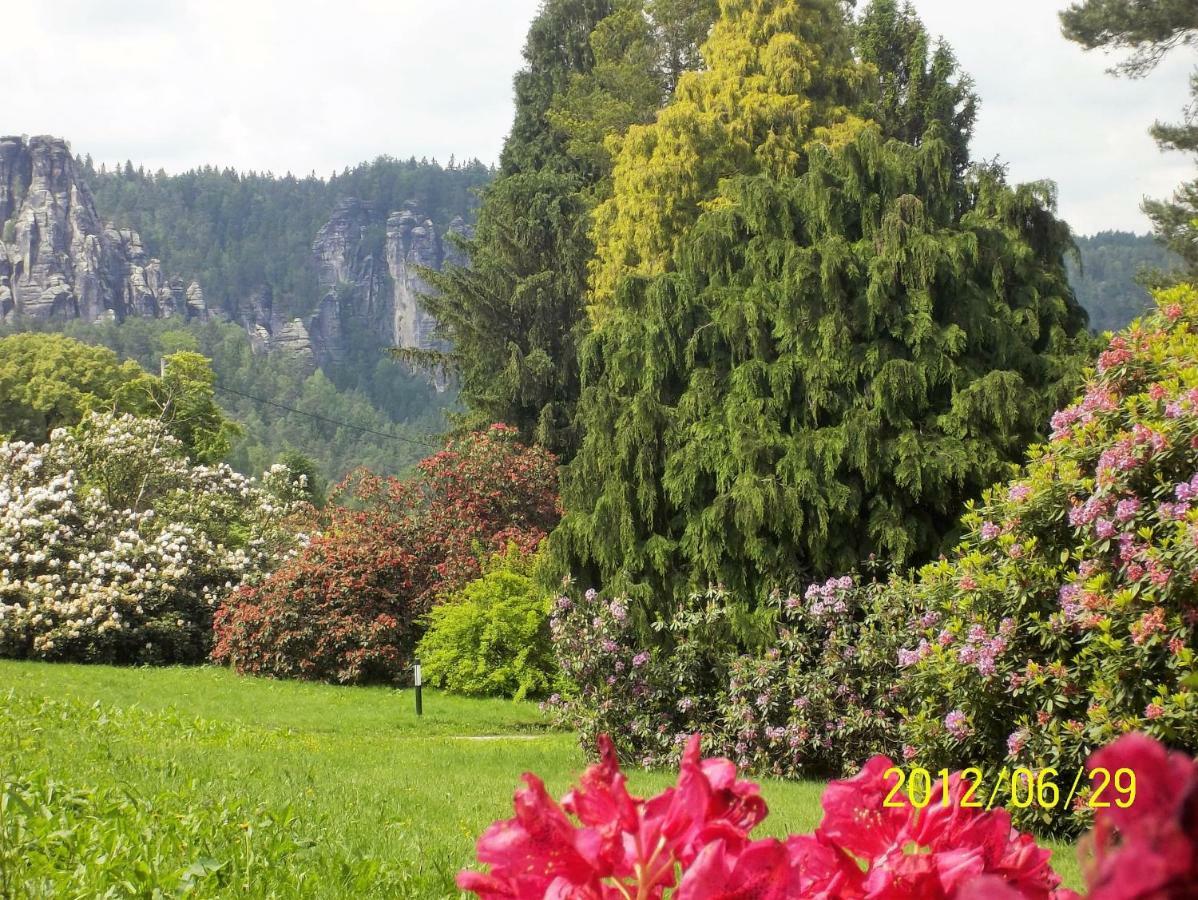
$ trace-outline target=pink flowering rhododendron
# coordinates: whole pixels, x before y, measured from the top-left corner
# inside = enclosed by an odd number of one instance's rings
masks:
[[[493,824],[478,841],[478,860],[491,866],[489,875],[466,871],[458,877],[459,886],[484,898],[612,898],[621,897],[656,898],[677,885],[677,868],[690,866],[704,849],[718,842],[725,853],[740,855],[750,844],[748,833],[765,817],[766,807],[756,784],[737,779],[734,764],[722,759],[700,760],[699,737],[692,738],[684,755],[677,785],[647,801],[629,794],[610,739],[600,738],[600,762],[587,770],[576,787],[558,805],[535,775],[525,774],[526,787],[515,794],[515,818]],[[727,880],[744,880],[748,870],[733,867],[722,876]],[[704,869],[724,865],[713,849],[704,860]]]
[[[824,820],[814,834],[753,840],[749,833],[766,817],[766,806],[756,785],[738,779],[735,766],[726,759],[700,759],[699,737],[687,743],[677,784],[647,801],[630,795],[609,739],[600,738],[600,762],[587,770],[577,787],[556,803],[536,776],[525,775],[526,787],[516,793],[514,818],[492,824],[478,842],[478,860],[490,867],[489,873],[462,871],[457,884],[485,900],[550,898],[582,900],[709,900],[815,898],[847,900],[1012,897],[1040,900],[1069,900],[1077,895],[1063,889],[1049,864],[1051,853],[1012,827],[1007,812],[961,808],[965,784],[958,775],[949,780],[950,803],[935,794],[925,809],[917,809],[900,795],[897,805],[888,807],[890,759],[876,755],[854,778],[831,783],[823,796]]]

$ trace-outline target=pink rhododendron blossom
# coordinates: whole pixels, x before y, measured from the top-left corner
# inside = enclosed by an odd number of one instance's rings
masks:
[[[699,736],[692,737],[684,754],[677,785],[645,801],[628,793],[611,741],[604,735],[599,742],[600,762],[590,767],[559,805],[549,797],[542,782],[531,774],[525,775],[527,787],[516,793],[516,817],[493,824],[478,841],[478,861],[490,866],[490,873],[464,872],[458,876],[458,886],[483,898],[572,898],[602,900],[621,897],[661,898],[665,890],[675,887],[678,867],[688,868],[705,847],[717,841],[738,855],[750,845],[748,834],[765,816],[767,808],[756,784],[736,779],[736,766],[724,759],[700,760]],[[748,878],[747,870],[727,876]]]
[[[839,873],[845,882],[834,892],[807,896],[846,898],[952,898],[982,895],[965,893],[975,881],[988,876],[1011,889],[1014,897],[1064,900],[1075,895],[1059,889],[1060,879],[1049,866],[1050,852],[1037,847],[1032,838],[1013,829],[1006,811],[987,812],[959,806],[967,785],[955,774],[949,782],[950,802],[946,808],[941,802],[940,784],[927,808],[920,810],[905,802],[896,808],[883,805],[894,781],[884,776],[893,765],[890,759],[877,755],[854,778],[830,783],[823,798],[824,818],[814,837],[847,857],[849,862]]]
[[[665,900],[887,900],[966,900],[989,897],[1023,900],[1069,900],[1077,895],[1060,888],[1060,879],[1049,866],[1050,853],[1012,827],[1008,813],[960,807],[967,785],[958,774],[949,779],[949,804],[943,805],[940,782],[925,809],[918,809],[901,796],[898,805],[886,806],[893,782],[885,777],[893,762],[877,755],[855,777],[830,783],[823,798],[824,818],[814,834],[752,841],[750,833],[767,812],[756,785],[737,779],[734,764],[724,759],[700,760],[698,736],[687,744],[677,784],[647,801],[629,795],[610,740],[600,739],[600,762],[589,768],[560,804],[551,799],[539,779],[526,774],[527,787],[516,794],[516,817],[493,824],[478,842],[478,861],[490,866],[490,872],[460,872],[458,886],[486,900]]]
[[[954,710],[946,716],[944,724],[949,734],[958,739],[961,739],[969,735],[970,731],[966,715],[961,710]]]

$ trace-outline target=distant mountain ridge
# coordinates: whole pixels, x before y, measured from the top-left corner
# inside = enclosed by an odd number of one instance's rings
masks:
[[[1099,332],[1120,330],[1151,307],[1152,299],[1146,287],[1137,280],[1155,271],[1169,271],[1180,265],[1180,261],[1152,236],[1120,231],[1105,231],[1094,235],[1077,238],[1078,259],[1067,259],[1068,276],[1079,300],[1090,314],[1092,328]]]
[[[128,318],[224,319],[243,326],[257,352],[283,352],[303,359],[313,368],[333,369],[364,353],[375,357],[384,346],[436,349],[435,324],[419,300],[430,289],[419,274],[420,267],[438,268],[455,253],[449,234],[469,234],[475,203],[473,190],[490,179],[490,170],[476,161],[461,167],[382,158],[327,180],[247,174],[209,168],[177,176],[147,175],[129,165],[110,173],[74,156],[64,139],[41,136],[0,138],[0,321],[122,321]]]

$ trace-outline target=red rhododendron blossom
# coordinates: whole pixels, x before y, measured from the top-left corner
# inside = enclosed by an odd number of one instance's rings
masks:
[[[490,826],[478,843],[478,861],[490,866],[490,873],[461,872],[457,885],[487,900],[549,898],[585,900],[673,898],[677,900],[784,900],[789,897],[840,900],[978,898],[986,885],[1002,885],[1006,896],[1037,900],[1065,900],[1076,895],[1058,888],[1060,880],[1049,866],[1050,853],[1037,847],[1030,837],[1013,830],[1006,811],[986,812],[959,807],[965,787],[957,775],[950,780],[950,804],[945,808],[937,797],[922,811],[904,801],[893,809],[883,805],[891,787],[884,776],[891,760],[877,756],[855,778],[830,784],[824,798],[825,819],[814,835],[752,841],[748,836],[767,811],[757,785],[736,779],[736,766],[724,759],[699,760],[699,737],[688,742],[677,784],[649,801],[629,795],[611,741],[600,738],[600,763],[590,767],[559,806],[535,776],[525,775],[528,787],[516,794],[516,817]]]
[[[1050,868],[1051,853],[1038,847],[1032,838],[1013,829],[1007,812],[963,808],[961,802],[968,787],[957,774],[949,779],[949,805],[943,803],[943,784],[937,784],[926,808],[918,810],[898,794],[887,808],[885,802],[895,781],[884,774],[894,766],[890,759],[877,755],[854,778],[829,784],[822,802],[826,813],[815,838],[840,850],[847,860],[846,873],[861,872],[857,890],[840,889],[834,896],[842,898],[956,898],[982,876],[993,876],[1015,892],[1010,896],[1048,900],[1075,896],[1059,889],[1060,879]]]
[[[600,761],[558,805],[535,776],[525,775],[528,787],[516,793],[516,817],[490,826],[478,843],[478,861],[491,866],[490,873],[461,872],[457,885],[487,900],[790,900],[1080,900],[1050,868],[1050,853],[1013,827],[1007,811],[962,807],[968,786],[958,773],[949,779],[946,805],[943,783],[935,784],[923,810],[892,790],[891,760],[877,755],[854,778],[830,783],[823,798],[824,818],[815,834],[753,841],[748,835],[767,813],[757,785],[737,779],[734,764],[722,759],[699,760],[699,737],[690,738],[677,784],[648,801],[629,795],[610,740],[600,738]],[[1193,900],[1198,897],[1198,762],[1135,733],[1092,755],[1087,768],[1136,772],[1136,791],[1128,807],[1099,808],[1093,833],[1082,844],[1089,849],[1088,900]]]
[[[1116,776],[1121,768],[1136,773],[1136,795],[1126,810],[1117,804],[1128,799],[1127,794],[1111,797],[1111,806],[1097,810],[1094,830],[1085,840],[1093,854],[1087,872],[1091,900],[1179,900],[1198,897],[1198,762],[1181,753],[1169,751],[1158,742],[1142,734],[1130,734],[1094,754],[1087,763],[1089,770],[1104,769]]]
[[[516,793],[516,817],[490,826],[478,843],[478,860],[491,866],[489,874],[462,872],[457,885],[484,898],[633,898],[663,898],[665,890],[675,887],[678,870],[688,868],[704,848],[718,843],[737,857],[746,852],[745,862],[728,863],[725,882],[747,883],[761,877],[762,866],[772,871],[775,852],[755,846],[750,855],[748,833],[766,816],[767,809],[756,784],[736,779],[735,765],[724,759],[700,760],[700,737],[691,738],[683,758],[677,784],[648,801],[629,795],[610,739],[600,738],[600,762],[586,770],[578,787],[566,795],[560,806],[548,796],[540,779],[526,774],[527,788]],[[720,867],[725,862],[713,858],[711,850],[704,867]]]

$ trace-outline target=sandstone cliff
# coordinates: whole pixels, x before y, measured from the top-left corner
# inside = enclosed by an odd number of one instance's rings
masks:
[[[118,229],[100,221],[91,193],[76,172],[74,160],[65,141],[49,137],[0,137],[0,320],[123,319],[129,316],[158,317],[204,317],[207,312],[199,284],[165,276],[158,260],[148,257],[136,232]]]
[[[308,308],[298,307],[294,296],[277,296],[275,287],[267,283],[209,310],[200,283],[166,276],[158,259],[150,258],[137,232],[102,222],[89,186],[64,140],[48,137],[3,137],[0,146],[0,321],[81,319],[90,322],[141,317],[220,318],[235,321],[246,329],[255,351],[284,353],[301,359],[311,369],[335,365],[354,353],[379,353],[386,347],[441,349],[434,333],[436,322],[423,307],[420,296],[430,289],[419,273],[421,267],[439,269],[452,254],[452,246],[414,200],[395,211],[352,196],[341,200],[312,240],[309,273],[316,290]],[[449,224],[449,231],[468,231],[460,217]]]
[[[350,344],[366,339],[380,348],[390,346],[423,349],[443,349],[443,344],[434,337],[436,323],[420,300],[431,289],[418,270],[422,267],[438,269],[447,261],[457,261],[452,246],[413,201],[386,216],[366,201],[356,198],[343,198],[312,242],[312,260],[322,295],[318,308],[305,319],[277,316],[269,288],[262,288],[247,305],[242,319],[257,347],[264,350],[285,350],[322,366],[340,360],[350,349]],[[465,222],[459,218],[450,223],[448,231],[469,233]]]

